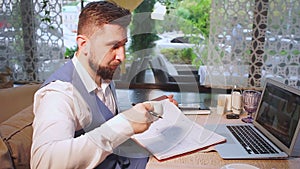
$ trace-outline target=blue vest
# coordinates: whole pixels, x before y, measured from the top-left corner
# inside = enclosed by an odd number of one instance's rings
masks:
[[[113,117],[113,114],[108,108],[97,96],[94,91],[89,93],[86,89],[75,68],[72,61],[70,60],[63,66],[51,75],[42,85],[43,87],[53,81],[58,80],[72,83],[73,85],[79,92],[89,106],[92,113],[92,121],[90,125],[80,130],[75,132],[74,137],[76,137],[90,131],[99,126],[108,120]],[[149,153],[145,150],[139,146],[133,141],[130,139],[119,146],[115,149],[113,154],[109,155],[100,165],[95,168],[99,169],[142,169],[146,167],[148,160]],[[116,99],[116,95],[114,85],[111,84],[110,87]],[[131,150],[133,152],[128,152],[127,150]]]

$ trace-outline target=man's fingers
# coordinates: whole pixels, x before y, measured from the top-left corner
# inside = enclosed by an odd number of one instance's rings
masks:
[[[151,109],[146,109],[150,112],[149,113],[152,117],[151,119],[154,121],[159,120],[157,119],[162,118],[163,112],[163,108],[162,101],[146,101],[148,102],[144,102],[143,104],[148,105],[150,104],[150,107],[146,107]]]
[[[178,106],[178,102],[173,98],[175,96],[172,94],[167,96],[170,102],[171,102],[177,106]]]

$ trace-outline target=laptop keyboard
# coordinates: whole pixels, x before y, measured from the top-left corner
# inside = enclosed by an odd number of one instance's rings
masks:
[[[249,126],[245,125],[240,125],[242,126],[227,126],[227,127],[237,139],[249,154],[273,154],[278,153],[274,148],[269,145],[271,144],[269,144]]]

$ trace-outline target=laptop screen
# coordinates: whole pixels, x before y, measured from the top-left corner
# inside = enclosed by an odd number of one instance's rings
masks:
[[[284,145],[289,148],[290,148],[293,140],[294,134],[297,128],[299,120],[300,108],[300,98],[299,93],[291,87],[286,87],[288,86],[283,87],[284,85],[277,82],[267,81],[265,87],[258,110],[256,118],[256,122],[260,124],[261,126],[275,137]]]

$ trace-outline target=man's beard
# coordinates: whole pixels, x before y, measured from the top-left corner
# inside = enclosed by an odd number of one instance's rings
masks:
[[[97,76],[100,76],[102,80],[112,80],[115,70],[107,66],[102,66],[98,64],[97,65],[94,59],[95,58],[90,58],[88,62],[89,62],[89,65],[91,69],[95,71]]]
[[[101,79],[106,80],[112,80],[113,76],[115,72],[115,69],[112,69],[108,67],[104,66],[99,66],[98,70],[97,71],[97,75],[101,77]]]

